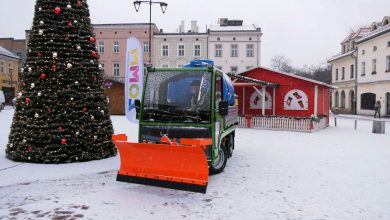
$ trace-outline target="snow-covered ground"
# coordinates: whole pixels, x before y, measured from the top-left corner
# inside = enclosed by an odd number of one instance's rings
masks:
[[[38,218],[67,219],[85,218],[90,219],[314,219],[390,219],[390,123],[387,124],[385,135],[371,134],[372,121],[359,121],[357,130],[353,129],[355,122],[351,119],[338,118],[338,126],[334,127],[332,118],[330,127],[317,133],[302,133],[241,129],[237,129],[236,149],[225,170],[221,175],[210,176],[207,194],[202,194],[117,182],[115,180],[119,162],[119,157],[104,160],[84,163],[57,165],[44,165],[17,163],[5,159],[4,151],[14,110],[8,109],[0,113],[0,219],[34,219]],[[116,133],[127,133],[133,141],[137,138],[136,126],[129,124],[124,117],[112,116]]]

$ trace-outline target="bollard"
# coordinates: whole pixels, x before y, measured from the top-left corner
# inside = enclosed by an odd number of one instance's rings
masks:
[[[337,127],[337,118],[335,116],[334,121],[335,127]]]
[[[374,120],[373,123],[373,127],[372,132],[378,134],[385,134],[385,121],[380,121]]]
[[[355,118],[354,125],[354,129],[357,130],[357,120]]]

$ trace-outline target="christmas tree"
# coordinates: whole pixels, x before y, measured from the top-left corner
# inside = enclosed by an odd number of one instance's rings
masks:
[[[108,101],[104,90],[102,73],[96,48],[95,39],[91,26],[88,6],[86,0],[36,0],[35,13],[27,51],[27,58],[24,66],[20,92],[16,103],[16,107],[6,152],[6,157],[12,160],[39,163],[62,163],[93,160],[105,158],[116,155],[116,149],[111,140],[113,129],[108,110]]]

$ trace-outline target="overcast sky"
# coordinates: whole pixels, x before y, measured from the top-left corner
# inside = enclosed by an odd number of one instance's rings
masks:
[[[206,25],[215,24],[220,17],[243,19],[245,24],[258,24],[262,29],[263,34],[262,41],[262,65],[269,66],[271,58],[276,55],[283,55],[290,59],[293,65],[298,66],[318,64],[340,51],[339,43],[345,38],[352,28],[355,29],[360,26],[370,24],[374,21],[381,21],[385,15],[390,15],[390,7],[389,0],[271,0],[165,0],[168,4],[167,12],[163,15],[158,5],[153,6],[152,22],[156,23],[158,27],[166,32],[175,32],[181,20],[185,20],[187,30],[191,20],[197,20],[201,31],[205,31]],[[148,11],[145,4],[141,6],[140,12],[136,13],[132,4],[132,0],[89,0],[92,23],[124,23],[149,22]],[[1,0],[0,13],[0,37],[24,38],[24,30],[31,28],[34,11],[35,0]]]

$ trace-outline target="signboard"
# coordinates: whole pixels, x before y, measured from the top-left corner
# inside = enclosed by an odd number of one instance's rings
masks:
[[[144,68],[143,63],[143,53],[141,45],[137,38],[132,37],[127,40],[126,60],[125,81],[125,113],[128,120],[134,123],[138,123],[138,120],[136,118],[136,111],[134,101],[138,99],[141,100],[142,97],[143,85]]]

